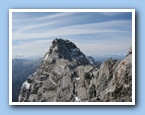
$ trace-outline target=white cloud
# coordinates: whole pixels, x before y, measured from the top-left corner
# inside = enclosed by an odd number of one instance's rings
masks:
[[[122,53],[126,53],[131,45],[131,40],[126,38],[125,38],[121,40],[121,38],[118,38],[118,40],[113,40],[115,41],[110,40],[106,40],[108,39],[102,41],[98,40],[96,40],[86,43],[88,42],[82,42],[78,39],[79,40],[71,40],[72,42],[76,44],[78,48],[80,48],[81,51],[87,55],[93,55],[101,53],[119,53],[117,52]],[[22,44],[14,45],[12,49],[13,49],[13,55],[21,55],[30,56],[39,55],[43,55],[49,50],[52,40],[48,39],[50,40],[41,40],[26,42]]]
[[[73,12],[66,12],[62,13],[59,13],[46,16],[42,17],[33,18],[27,19],[17,19],[18,17],[19,16],[14,13],[13,16],[13,20],[14,22],[18,22],[31,21],[39,21],[49,19],[53,19],[58,18],[59,19],[61,17],[68,16],[73,14]]]
[[[23,44],[25,42],[19,41],[18,40],[17,44]]]
[[[128,32],[123,30],[117,29],[118,26],[118,28],[120,27],[129,28],[131,24],[131,21],[111,21],[109,22],[105,22],[89,24],[77,25],[70,26],[57,28],[58,29],[49,30],[45,32],[37,33],[13,33],[13,40],[22,40],[39,38],[40,38],[57,37],[58,35],[58,37],[71,35],[88,34],[98,33],[102,33],[111,32],[109,33],[118,32]],[[36,25],[39,26],[45,26],[45,24],[41,25]]]
[[[53,21],[49,22],[40,24],[30,25],[22,27],[20,27],[16,30],[18,31],[15,31],[15,35],[17,33],[19,33],[30,30],[39,28],[53,25],[54,24],[56,24],[60,22],[58,21]]]
[[[101,14],[108,16],[113,16],[124,13],[125,12],[101,12]]]
[[[36,40],[38,41],[34,41],[26,42],[22,44],[13,45],[12,49],[13,55],[20,55],[29,56],[40,55],[44,55],[48,50],[51,44],[52,40]]]
[[[73,12],[66,12],[64,13],[59,13],[51,15],[50,15],[43,17],[34,19],[34,20],[38,20],[51,19],[58,18],[59,19],[61,17],[68,16],[74,14]]]
[[[102,22],[94,21],[90,15],[72,15],[73,13],[69,13],[64,12],[66,13],[62,13],[50,14],[48,15],[43,17],[31,18],[28,19],[28,15],[25,14],[25,16],[20,13],[20,19],[17,14],[16,16],[14,13],[13,18],[13,34],[12,32],[13,45],[12,49],[13,51],[13,55],[21,55],[30,56],[39,55],[43,55],[48,51],[52,41],[52,39],[56,38],[62,38],[67,39],[67,38],[76,44],[81,50],[83,52],[88,55],[90,55],[98,53],[123,53],[128,50],[131,44],[131,29],[132,21],[130,20],[122,20],[110,21]],[[101,14],[108,16],[114,16],[120,14],[115,12],[110,13],[104,12]],[[89,19],[94,23],[90,23],[90,21],[85,21]],[[82,36],[85,36],[84,41]],[[85,19],[84,23],[83,19]],[[21,18],[24,17],[24,19]],[[45,39],[48,38],[47,40]],[[91,41],[88,40],[93,40]]]
[[[124,41],[119,41],[115,40],[117,41],[111,41],[107,40],[105,41],[98,41],[90,43],[76,43],[76,44],[81,50],[81,51],[87,55],[94,55],[104,53],[108,54],[109,53],[126,53],[131,45],[131,41],[130,40]]]

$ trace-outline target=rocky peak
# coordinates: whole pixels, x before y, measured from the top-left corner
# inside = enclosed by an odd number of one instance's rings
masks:
[[[86,57],[75,44],[69,41],[70,40],[58,39],[57,38],[52,41],[52,45],[50,47],[49,52],[46,53],[43,59],[45,61],[46,59],[48,63],[52,63],[56,62],[56,60],[60,59],[64,59],[69,61],[74,62],[80,65],[84,65],[89,64],[89,62]]]
[[[114,68],[113,72],[113,76],[111,80],[108,84],[106,89],[100,93],[100,97],[99,95],[100,101],[107,101],[111,102],[109,101],[122,102],[131,102],[132,100],[132,51],[131,47],[127,54],[125,58],[122,60],[118,62],[118,60],[115,64],[115,67],[112,68]]]
[[[27,80],[22,84],[19,99],[20,102],[85,102],[91,101],[99,102],[97,101],[104,102],[113,102],[120,101],[118,102],[125,101],[132,101],[132,74],[132,56],[130,51],[124,59],[120,61],[112,59],[109,59],[103,62],[99,68],[92,66],[84,54],[80,50],[77,46],[68,40],[58,39],[53,40],[53,41],[49,51],[44,55],[43,60],[41,65],[36,72],[29,76]]]
[[[76,45],[68,40],[58,39],[56,39],[52,41],[52,45],[50,47],[49,51],[44,55],[43,60],[40,67],[38,68],[36,72],[28,77],[27,81],[24,82],[21,88],[21,91],[19,97],[19,101],[68,101],[79,100],[77,94],[74,93],[75,91],[73,83],[73,81],[76,81],[80,79],[75,73],[75,68],[79,66],[85,66],[90,64],[85,55],[81,52],[79,48],[76,47]]]

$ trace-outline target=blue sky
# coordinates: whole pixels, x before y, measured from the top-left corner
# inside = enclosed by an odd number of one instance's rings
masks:
[[[109,53],[118,54],[123,53],[123,54],[127,52],[131,45],[132,37],[132,14],[129,12],[81,12],[76,12],[78,13],[72,12],[47,12],[13,12],[12,15],[12,39],[13,45],[12,49],[13,51],[13,55],[21,55],[28,56],[43,55],[48,51],[50,46],[53,39],[58,38],[68,39],[73,42],[79,47],[81,51],[87,55],[108,54]]]

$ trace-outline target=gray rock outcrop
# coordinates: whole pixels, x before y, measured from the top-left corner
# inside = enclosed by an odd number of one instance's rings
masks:
[[[99,70],[99,74],[96,83],[94,83],[96,87],[97,97],[92,100],[89,101],[109,102],[131,102],[132,100],[132,50],[130,49],[126,56],[122,61],[118,61],[116,60],[112,61],[110,60],[102,64]],[[106,64],[108,65],[105,65]]]
[[[102,63],[100,68],[91,65],[86,57],[75,44],[74,44],[68,40],[59,39],[55,39],[52,44],[48,52],[44,56],[41,65],[34,74],[30,75],[27,80],[22,85],[19,97],[19,102],[86,102],[93,101],[97,102],[128,101],[132,101],[132,88],[131,90],[132,84],[132,59],[131,61],[132,54],[130,53],[121,61],[111,59],[107,60]]]

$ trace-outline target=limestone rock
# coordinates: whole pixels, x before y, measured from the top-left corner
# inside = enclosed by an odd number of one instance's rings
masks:
[[[34,74],[30,75],[26,81],[22,85],[19,97],[19,102],[91,102],[113,102],[132,101],[132,51],[130,50],[127,55],[123,60],[119,61],[111,58],[103,62],[99,68],[91,64],[86,57],[75,44],[74,44],[68,40],[59,39],[55,39],[52,44],[48,52],[44,56],[41,65]]]
[[[108,83],[108,87],[105,90],[100,93],[100,101],[107,101],[111,102],[109,101],[118,102],[131,102],[132,100],[132,54],[130,50],[130,53],[118,64],[113,73],[113,77],[109,84]]]
[[[44,56],[41,65],[34,74],[29,77],[25,83],[23,83],[19,97],[19,101],[23,102],[27,101],[31,102],[32,101],[38,101],[36,102],[45,101],[65,101],[63,102],[70,101],[75,101],[77,96],[75,94],[73,91],[75,90],[74,87],[73,81],[77,81],[78,80],[77,76],[74,76],[74,72],[75,68],[81,65],[82,66],[88,65],[90,64],[85,55],[81,52],[79,48],[77,48],[75,44],[74,44],[68,40],[59,39],[55,39],[52,43],[52,44],[49,50]],[[87,67],[89,68],[85,69],[86,73],[88,70],[94,69],[89,66]]]

